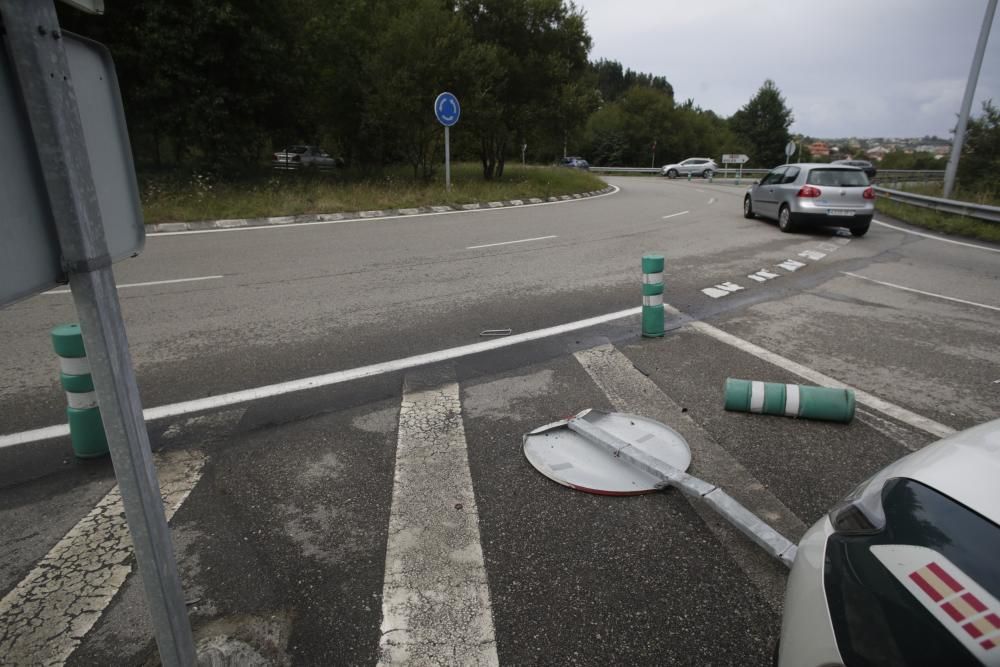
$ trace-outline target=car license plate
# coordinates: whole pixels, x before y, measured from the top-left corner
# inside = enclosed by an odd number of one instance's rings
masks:
[[[828,209],[828,214],[832,216],[842,216],[849,217],[855,215],[855,211],[851,209]]]

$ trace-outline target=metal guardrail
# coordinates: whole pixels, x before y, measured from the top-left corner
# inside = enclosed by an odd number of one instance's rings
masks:
[[[902,170],[886,169],[877,171],[875,182],[896,184],[908,182],[920,182],[942,180],[944,175],[944,170]],[[616,167],[591,165],[590,169],[592,172],[613,174],[617,173],[628,174],[661,174],[661,168]],[[736,178],[739,173],[744,177],[749,177],[767,174],[771,169],[753,168],[747,168],[742,171],[732,168],[725,168],[714,171],[715,178]],[[685,176],[678,176],[679,179]]]
[[[905,204],[978,219],[990,222],[1000,223],[1000,207],[996,206],[983,205],[916,194],[878,186],[873,187],[878,194],[887,199]]]

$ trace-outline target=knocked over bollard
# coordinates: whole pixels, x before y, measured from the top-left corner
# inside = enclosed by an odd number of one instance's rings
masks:
[[[855,398],[853,390],[790,384],[765,382],[728,378],[725,385],[725,410],[812,419],[847,423],[852,420],[855,410]]]
[[[645,255],[642,259],[642,337],[662,337],[664,333],[663,283],[664,257],[660,255]]]
[[[78,324],[68,324],[55,327],[51,333],[53,347],[60,360],[60,382],[66,393],[68,403],[67,414],[74,454],[79,458],[95,458],[109,454],[108,445],[90,371],[90,365],[85,353],[81,331]]]

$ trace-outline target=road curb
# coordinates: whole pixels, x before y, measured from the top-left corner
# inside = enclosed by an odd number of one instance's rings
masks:
[[[537,204],[576,200],[606,194],[613,192],[615,188],[610,185],[599,190],[568,195],[476,203],[453,206],[427,206],[416,208],[407,208],[380,210],[374,210],[329,214],[312,214],[258,218],[229,219],[191,222],[169,222],[146,225],[147,234],[224,229],[243,227],[277,226],[291,224],[302,224],[337,221],[364,220],[378,218],[428,214],[522,206],[529,204]]]

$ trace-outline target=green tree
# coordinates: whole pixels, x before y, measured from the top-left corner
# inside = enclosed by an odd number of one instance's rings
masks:
[[[624,69],[620,62],[604,59],[590,63],[590,69],[596,78],[596,83],[603,102],[613,102],[619,99],[633,86],[647,87],[662,91],[673,97],[674,93],[672,86],[665,77],[642,73],[637,73],[630,69]]]
[[[932,153],[926,152],[914,152],[908,153],[902,150],[895,149],[886,154],[880,162],[880,168],[885,169],[940,169],[942,165],[937,161]]]
[[[774,82],[768,78],[748,103],[730,117],[730,127],[748,146],[752,163],[766,167],[770,167],[785,162],[784,148],[790,138],[789,129],[794,119],[791,109],[786,106],[786,102]]]
[[[985,100],[983,104],[983,114],[978,118],[970,118],[960,161],[958,177],[964,188],[979,189],[996,193],[998,188],[996,175],[1000,169],[1000,109],[994,105],[992,100]]]
[[[586,30],[583,14],[573,5],[562,0],[457,0],[457,9],[471,26],[475,43],[490,51],[479,53],[480,70],[467,109],[468,125],[479,138],[483,174],[486,179],[502,176],[508,149],[511,144],[535,131],[546,130],[557,133],[563,128],[583,122],[588,110],[584,108],[567,109],[558,98],[567,86],[585,73],[591,40]]]
[[[164,160],[162,148],[169,145],[175,162],[192,156],[210,168],[258,161],[274,130],[297,124],[296,109],[286,101],[304,91],[304,75],[298,63],[292,16],[296,2],[274,4],[263,0],[248,0],[238,3],[207,3],[194,0],[121,2],[108,0],[104,16],[89,16],[60,7],[61,22],[65,27],[106,43],[115,58],[129,126],[140,162],[148,160],[161,164]]]
[[[373,43],[373,49],[366,66],[366,78],[372,87],[365,98],[364,132],[371,139],[375,139],[380,161],[389,162],[401,158],[411,165],[415,174],[429,179],[442,153],[443,129],[432,114],[435,95],[445,90],[451,90],[461,97],[468,88],[470,73],[476,69],[477,50],[472,46],[470,29],[461,17],[438,0],[414,0],[406,3],[387,22]]]

